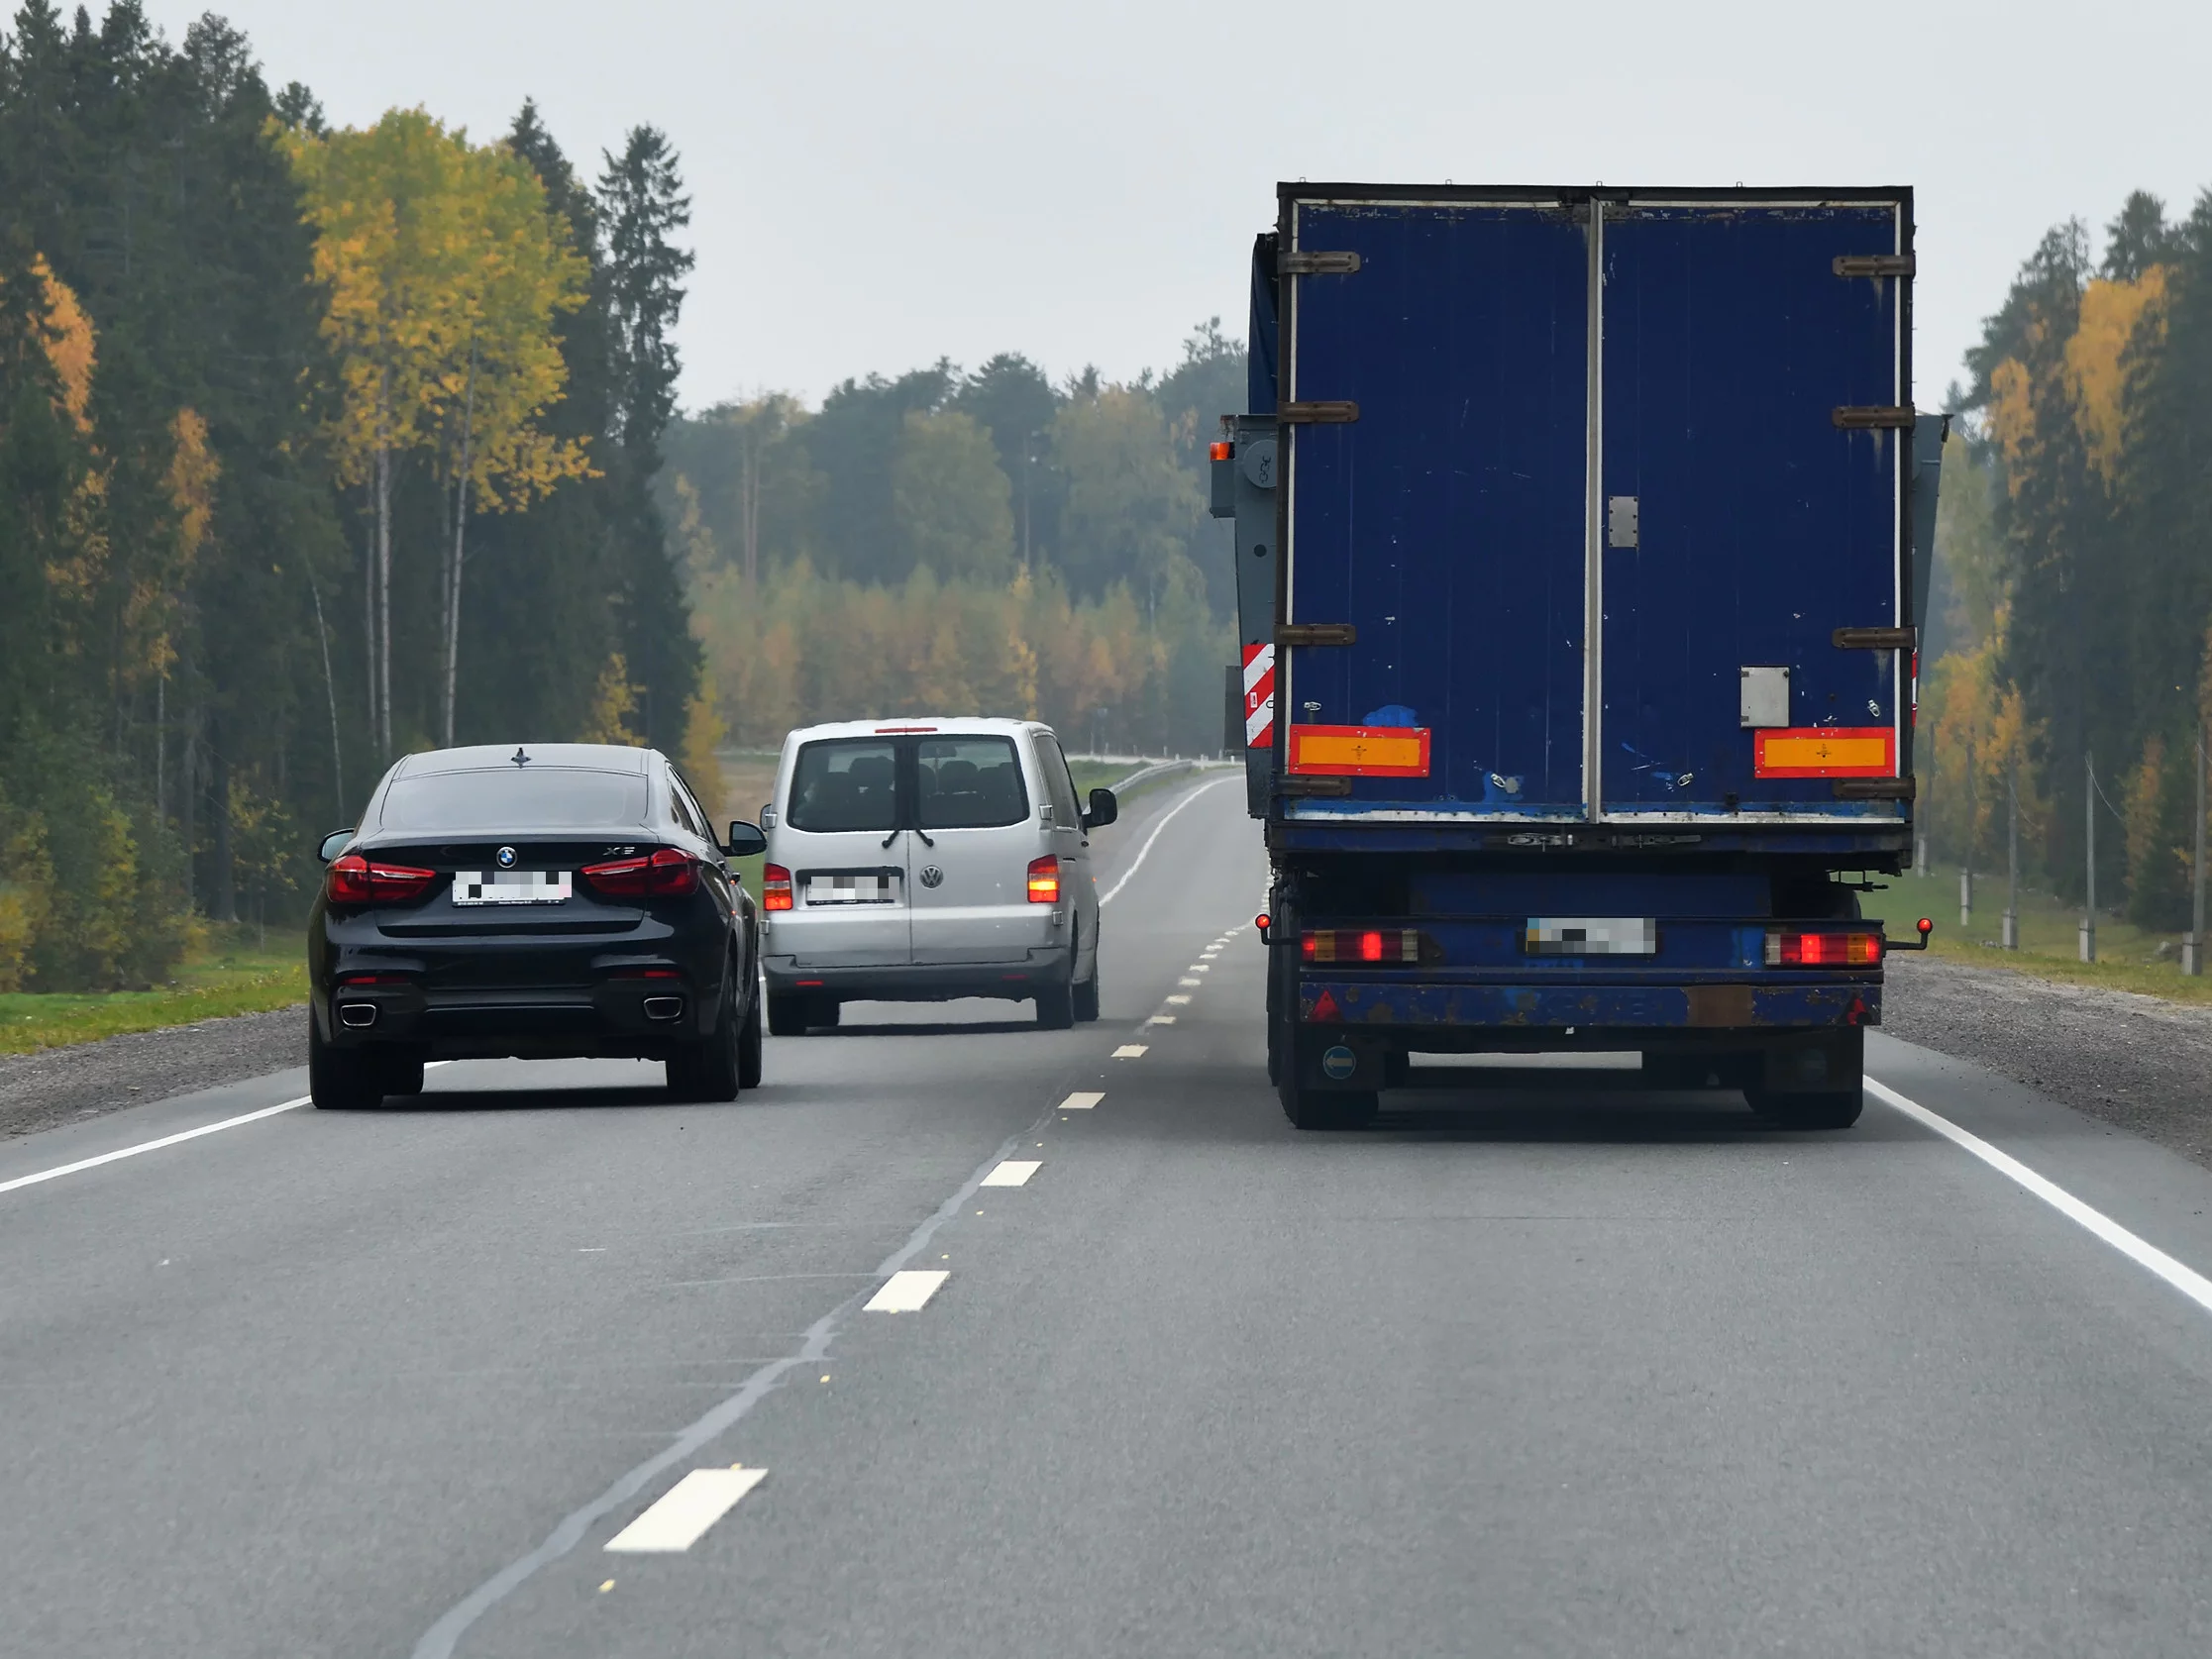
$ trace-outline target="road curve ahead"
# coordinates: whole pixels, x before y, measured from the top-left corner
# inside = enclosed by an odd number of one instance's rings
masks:
[[[2212,1314],[2188,1286],[2212,1261],[2212,1175],[1962,1065],[1877,1038],[1869,1066],[1888,1091],[1849,1134],[1766,1133],[1733,1102],[1608,1090],[1605,1076],[1423,1069],[1373,1132],[1299,1136],[1264,1084],[1255,909],[1264,864],[1235,783],[1216,779],[1146,802],[1105,838],[1105,1020],[1048,1034],[993,1005],[852,1008],[840,1032],[770,1043],[768,1085],[734,1105],[665,1104],[652,1066],[475,1063],[440,1068],[419,1106],[345,1115],[294,1108],[296,1071],[0,1145],[0,1547],[10,1565],[0,1654],[140,1659],[352,1656],[1145,1655],[2203,1655],[2212,1635]]]

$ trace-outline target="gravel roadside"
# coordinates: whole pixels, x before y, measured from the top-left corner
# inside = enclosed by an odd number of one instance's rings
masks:
[[[305,1065],[305,1004],[279,1010],[205,1021],[164,1030],[127,1034],[95,1042],[0,1058],[0,1139],[12,1138],[77,1119]]]
[[[2212,1008],[2178,1004],[2145,994],[2045,981],[2026,974],[1920,957],[1891,957],[1887,963],[1882,1029],[1892,1036],[1989,1069],[2081,1111],[2212,1168]]]

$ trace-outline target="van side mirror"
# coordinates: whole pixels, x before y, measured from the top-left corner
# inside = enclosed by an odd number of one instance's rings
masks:
[[[728,837],[722,852],[729,858],[743,858],[764,854],[767,849],[766,836],[757,825],[734,820],[729,825]]]
[[[358,832],[353,827],[328,832],[320,841],[317,851],[318,861],[326,865],[341,854]]]
[[[1110,825],[1116,821],[1118,813],[1116,797],[1109,788],[1098,787],[1090,790],[1088,810],[1083,814],[1083,827],[1088,830]]]

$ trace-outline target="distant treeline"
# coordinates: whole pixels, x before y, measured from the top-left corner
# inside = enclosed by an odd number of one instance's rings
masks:
[[[0,989],[141,985],[165,974],[201,918],[294,912],[312,873],[308,835],[349,822],[391,756],[440,742],[591,736],[682,749],[706,726],[686,601],[651,490],[677,378],[670,337],[690,259],[672,241],[687,218],[676,161],[658,133],[641,127],[586,184],[526,104],[508,135],[481,145],[420,111],[395,111],[367,131],[331,131],[306,87],[269,91],[241,34],[210,14],[170,45],[132,0],[116,0],[99,23],[30,0],[0,35]]]
[[[2212,706],[2212,190],[2181,223],[2170,223],[2157,197],[2134,193],[2107,228],[2100,259],[2078,220],[2053,229],[2028,260],[1968,361],[1972,384],[1952,390],[1952,407],[1964,410],[1945,472],[1937,549],[1937,599],[1924,680],[1920,771],[1937,851],[1986,870],[2003,867],[2009,792],[2017,799],[2027,872],[2077,901],[2084,894],[2090,767],[2095,766],[2099,900],[2124,897],[2133,919],[2150,928],[2185,927],[2194,843],[2195,745]]]
[[[1244,407],[1244,353],[1214,321],[1194,331],[1173,370],[1115,385],[1089,369],[1056,384],[1026,357],[1004,353],[966,374],[945,362],[896,376],[846,380],[812,409],[783,394],[715,407],[671,429],[663,503],[685,559],[721,720],[741,741],[774,742],[793,722],[923,710],[1046,717],[1081,747],[1191,753],[1220,744],[1222,667],[1232,660],[1233,570],[1225,528],[1206,516],[1206,451],[1221,415]]]

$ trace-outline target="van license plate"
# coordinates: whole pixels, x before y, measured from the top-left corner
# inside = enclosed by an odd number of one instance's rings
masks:
[[[896,901],[894,879],[887,875],[842,874],[838,875],[816,875],[809,877],[804,890],[808,906],[891,904]]]
[[[455,905],[521,904],[561,903],[573,896],[572,875],[568,872],[456,872],[451,899]]]

